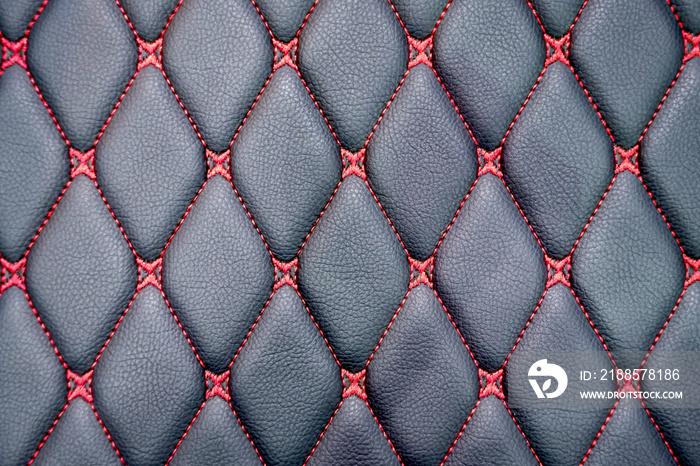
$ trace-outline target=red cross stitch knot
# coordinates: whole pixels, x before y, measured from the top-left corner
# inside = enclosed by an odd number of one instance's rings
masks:
[[[137,258],[138,276],[138,282],[137,289],[140,290],[148,285],[152,285],[159,289],[161,288],[161,276],[162,262],[160,258],[152,262],[147,262],[140,258]]]
[[[208,149],[206,149],[206,153],[208,168],[207,178],[210,178],[217,175],[220,175],[230,181],[231,180],[230,165],[230,149],[218,154]]]
[[[71,178],[74,178],[81,174],[85,175],[89,178],[93,180],[96,178],[94,168],[94,156],[95,150],[91,149],[84,153],[81,152],[71,147],[69,151],[72,163]]]
[[[362,372],[352,373],[342,368],[341,373],[343,380],[344,387],[342,397],[346,398],[353,395],[357,396],[363,400],[366,400],[367,396],[365,390],[365,376],[366,372],[363,368]]]
[[[283,66],[289,66],[296,69],[296,61],[297,39],[295,38],[286,44],[273,38],[274,52],[275,53],[273,71]]]
[[[26,261],[24,258],[17,262],[12,263],[0,257],[0,292],[3,292],[7,289],[13,286],[18,286],[20,289],[25,290],[24,272]]]
[[[138,69],[140,70],[147,66],[152,65],[159,69],[162,69],[162,38],[150,43],[138,38],[139,54],[139,58]]]
[[[545,38],[547,49],[547,57],[545,62],[545,66],[557,61],[560,61],[568,66],[569,62],[568,57],[570,41],[570,36],[568,34],[560,38],[555,38],[545,34]]]
[[[501,399],[505,399],[502,389],[502,381],[503,371],[501,368],[495,372],[489,373],[479,368],[480,387],[479,398],[483,398],[489,395],[494,395]]]
[[[81,397],[89,403],[92,403],[93,399],[91,391],[91,382],[92,370],[80,376],[69,370],[67,372],[69,391],[67,401],[69,402],[77,397]]]
[[[215,374],[206,370],[205,375],[207,390],[206,395],[206,399],[213,398],[211,397],[219,396],[225,400],[230,401],[230,394],[228,389],[230,370],[220,374]]]
[[[26,56],[27,38],[23,38],[16,42],[11,42],[4,37],[0,39],[2,47],[2,56],[0,61],[2,62],[1,69],[3,70],[14,64],[18,65],[24,69],[27,69]]]
[[[417,40],[409,36],[410,54],[410,58],[408,67],[410,68],[422,63],[432,67],[432,36],[422,41]]]

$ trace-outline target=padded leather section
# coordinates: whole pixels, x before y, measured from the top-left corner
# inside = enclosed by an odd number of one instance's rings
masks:
[[[294,38],[311,9],[316,4],[315,0],[257,0],[256,4],[267,23],[275,38],[284,43],[288,43]]]
[[[562,37],[568,32],[573,22],[584,3],[586,0],[530,0],[530,1],[543,25],[546,33],[553,37]]]
[[[610,399],[596,400],[582,407],[579,397],[580,390],[606,391],[615,389],[615,383],[609,379],[583,382],[572,376],[587,368],[612,370],[613,366],[601,342],[580,308],[572,292],[564,285],[559,283],[549,289],[522,338],[504,369],[504,391],[508,405],[542,464],[550,465],[579,464],[604,422],[614,402]],[[537,361],[545,357],[557,358],[556,363],[564,367],[570,375],[566,392],[557,398],[539,400],[534,397],[528,378],[528,369]],[[571,410],[572,405],[576,407],[574,415]]]
[[[75,398],[68,406],[61,416],[52,433],[47,440],[33,464],[46,466],[64,464],[93,464],[117,466],[122,464],[115,451],[112,447],[90,405],[82,398]]]
[[[545,58],[545,45],[538,22],[525,0],[506,0],[498,3],[485,0],[455,0],[447,11],[434,36],[434,65],[480,145],[490,152],[498,146],[506,131],[540,74]]]
[[[309,87],[344,147],[352,152],[358,151],[364,144],[373,127],[401,80],[408,62],[408,45],[406,36],[396,15],[389,3],[383,0],[328,0],[318,4],[299,37],[299,68]]]
[[[0,298],[0,387],[0,463],[8,465],[25,464],[30,460],[36,447],[52,424],[53,420],[60,411],[64,402],[66,394],[65,371],[34,315],[22,291],[16,286],[5,291]]]
[[[262,464],[258,457],[254,447],[241,427],[226,401],[220,397],[214,397],[206,402],[169,464],[175,466],[185,466],[195,464],[205,464],[215,466],[245,466]]]
[[[621,400],[593,449],[586,463],[592,466],[615,464],[636,464],[673,465],[677,464],[646,412],[641,402],[630,398]]]
[[[476,177],[475,146],[464,124],[444,91],[432,69],[422,63],[411,69],[367,147],[366,168],[370,184],[399,233],[411,256],[419,260],[425,260],[431,255],[443,233]]]
[[[700,282],[689,286],[671,321],[659,338],[644,367],[649,370],[664,371],[668,368],[678,369],[684,376],[678,380],[647,380],[642,383],[643,390],[665,390],[682,391],[685,399],[679,407],[678,400],[649,400],[645,403],[681,464],[696,464],[700,456],[700,446],[697,442],[696,430],[698,415],[700,415],[700,395],[696,388],[700,382],[700,372],[697,361],[697,353],[700,349],[700,343],[697,338],[700,327]]]
[[[25,33],[29,24],[39,9],[44,0],[0,0],[0,31],[4,37],[13,42],[18,41]]]
[[[356,396],[351,396],[343,401],[324,435],[306,464],[310,466],[318,466],[330,464],[350,464],[360,466],[371,466],[378,465],[397,466],[401,463],[381,430],[367,404]]]
[[[300,292],[343,366],[351,372],[359,372],[365,364],[407,291],[410,270],[407,257],[389,223],[374,200],[366,184],[359,177],[352,176],[345,179],[308,240],[299,257],[298,279]]]
[[[35,91],[27,74],[19,65],[12,65],[0,75],[0,152],[3,156],[0,166],[0,252],[3,258],[12,262],[19,261],[35,233],[68,180],[69,163],[68,150],[53,122]]]
[[[208,147],[218,154],[227,149],[234,134],[270,74],[273,61],[273,50],[270,35],[251,1],[244,0],[185,0],[164,36],[163,45],[163,66],[183,104],[190,114]]]
[[[480,366],[492,373],[501,366],[544,291],[546,272],[542,251],[501,180],[487,173],[477,182],[435,256],[435,287],[469,346]],[[503,283],[508,283],[509,292],[504,292]]]
[[[640,145],[640,169],[646,184],[677,235],[687,254],[695,259],[700,258],[700,187],[697,181],[700,176],[700,159],[697,155],[697,148],[700,144],[700,58],[694,58],[687,62],[675,85],[671,90],[666,101]]]
[[[405,464],[416,465],[440,465],[469,412],[477,401],[478,391],[478,379],[477,368],[469,358],[468,351],[433,290],[423,284],[413,288],[368,367],[366,383],[368,400]]]
[[[596,327],[611,350],[616,361],[623,368],[636,368],[672,310],[683,288],[685,269],[681,251],[671,232],[644,189],[638,178],[627,171],[619,175],[572,256],[572,285]]]
[[[158,39],[172,13],[180,0],[151,0],[146,2],[138,0],[120,0],[120,4],[128,16],[130,21],[140,38],[147,42],[153,42]]]
[[[27,257],[26,282],[34,306],[49,330],[67,365],[78,375],[88,371],[103,344],[130,300],[137,281],[135,260],[125,239],[92,181],[83,174],[72,181]]]
[[[275,72],[234,143],[231,170],[236,187],[276,257],[286,262],[292,260],[336,187],[340,178],[341,164],[339,146],[297,73],[289,67],[282,67]]]
[[[339,367],[296,291],[291,286],[282,286],[272,297],[260,320],[231,369],[231,397],[234,408],[247,428],[266,464],[273,465],[302,464],[309,453],[339,402],[342,390]]]
[[[529,447],[526,440],[516,426],[503,402],[495,396],[487,396],[482,399],[466,425],[465,429],[458,438],[451,453],[446,457],[445,466],[478,466],[488,464],[533,466],[539,464]]]
[[[547,69],[527,105],[513,127],[503,146],[502,169],[511,191],[521,207],[550,257],[561,259],[568,255],[607,187],[613,175],[614,163],[612,143],[594,109],[570,69],[561,62],[554,62]]]
[[[671,3],[683,24],[683,28],[694,34],[700,33],[700,5],[692,0],[671,0]]]
[[[625,148],[630,148],[636,143],[681,66],[683,55],[683,42],[680,29],[668,4],[661,0],[625,0],[610,2],[591,0],[589,7],[585,8],[572,32],[570,59],[583,84],[590,93],[613,135],[617,144]]]
[[[91,148],[105,122],[136,69],[137,55],[136,41],[123,15],[115,2],[108,0],[59,0],[48,3],[32,28],[27,47],[27,64],[46,101],[52,110],[71,144],[82,153]]]
[[[449,2],[448,0],[396,0],[392,2],[404,25],[411,36],[416,39],[423,40],[430,35],[442,13]]]
[[[169,300],[208,369],[215,373],[224,372],[268,298],[272,290],[274,272],[269,255],[261,238],[254,228],[228,181],[220,175],[208,181],[174,238],[163,259],[163,288]]]
[[[186,116],[183,112],[160,71],[154,67],[148,67],[140,72],[115,113],[96,150],[95,167],[98,182],[110,206],[122,225],[138,255],[150,263],[157,258],[189,205],[205,179],[206,169],[204,150]]]
[[[172,316],[160,291],[152,286],[148,286],[137,294],[110,343],[105,349],[94,370],[93,389],[95,407],[114,440],[122,456],[128,463],[148,465],[164,464],[204,398],[203,370],[185,336]],[[158,377],[153,377],[153,368],[158,368]]]

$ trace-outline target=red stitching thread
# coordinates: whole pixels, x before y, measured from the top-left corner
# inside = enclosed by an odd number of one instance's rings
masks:
[[[458,434],[452,443],[446,454],[442,460],[439,466],[443,466],[454,449],[457,443],[463,434],[466,429],[467,425],[471,419],[476,410],[480,404],[482,400],[481,396],[477,401],[475,405],[470,412],[465,422],[461,428]]]

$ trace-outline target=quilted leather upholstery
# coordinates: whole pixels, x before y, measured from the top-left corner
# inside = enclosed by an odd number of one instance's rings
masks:
[[[700,145],[700,1],[681,0],[0,0],[0,465],[201,465],[700,465]],[[680,369],[681,381],[591,381],[585,387],[613,392],[682,389],[687,400],[682,409],[666,400],[606,399],[574,407],[570,401],[584,386],[578,370],[641,369]],[[570,398],[537,401],[525,376],[538,353],[569,357]]]

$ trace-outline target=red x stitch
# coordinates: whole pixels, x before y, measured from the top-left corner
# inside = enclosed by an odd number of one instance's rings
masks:
[[[478,148],[477,152],[479,163],[479,170],[478,175],[480,176],[488,172],[489,172],[501,178],[500,165],[501,148],[499,147],[493,151],[489,152],[482,148]]]
[[[295,62],[298,38],[295,38],[288,43],[284,43],[273,38],[273,43],[275,55],[275,62],[273,67],[273,71],[285,65],[289,66],[295,69],[297,68]]]
[[[1,69],[5,69],[14,64],[18,65],[24,69],[27,69],[26,56],[27,38],[23,38],[16,42],[11,42],[3,37],[0,40],[2,47],[2,62]]]
[[[686,256],[685,258],[687,266],[688,274],[687,282],[686,287],[695,282],[700,280],[700,259],[694,260]]]
[[[91,391],[91,382],[92,370],[89,371],[81,376],[76,374],[69,369],[67,372],[69,391],[67,401],[69,402],[75,398],[81,397],[89,403],[92,403],[93,399]]]
[[[364,168],[365,149],[364,148],[355,153],[353,153],[345,149],[341,149],[341,153],[343,160],[343,165],[344,169],[342,174],[342,178],[352,175],[356,175],[362,179],[366,179],[366,174]]]
[[[422,283],[432,287],[432,280],[433,258],[431,257],[424,261],[419,261],[410,257],[409,259],[411,270],[411,280],[408,288],[412,288]]]
[[[84,153],[81,152],[71,147],[69,151],[72,163],[71,178],[74,178],[81,174],[85,175],[94,181],[96,177],[94,169],[94,157],[95,149],[91,149]]]
[[[137,257],[138,279],[137,290],[141,290],[148,285],[152,285],[161,290],[161,276],[162,260],[159,258],[152,262],[147,262],[142,259]]]
[[[137,38],[139,49],[139,57],[138,70],[150,65],[162,70],[162,37],[153,42],[146,42],[139,38]]]
[[[230,165],[230,149],[218,154],[206,148],[206,154],[208,166],[208,170],[207,177],[210,178],[217,175],[220,175],[230,181],[231,180]]]
[[[683,35],[685,43],[685,50],[684,63],[693,58],[700,56],[700,35],[693,35],[689,32],[683,31]]]
[[[548,35],[544,35],[547,47],[547,57],[545,63],[545,67],[556,61],[560,61],[568,66],[569,64],[568,55],[570,34],[568,34],[558,39]]]
[[[432,67],[431,59],[432,53],[432,36],[422,41],[417,40],[409,36],[410,54],[410,59],[408,69],[421,63]]]
[[[284,285],[289,285],[297,289],[296,278],[296,273],[298,262],[296,258],[291,261],[286,263],[273,258],[273,263],[275,270],[275,278],[274,289],[276,290]]]
[[[356,373],[351,373],[343,368],[341,371],[341,375],[343,379],[344,387],[342,395],[342,398],[346,398],[353,395],[357,396],[363,400],[366,400],[367,396],[364,388],[366,369]]]
[[[480,387],[479,398],[483,398],[492,394],[501,399],[505,399],[502,389],[502,382],[503,370],[500,369],[493,373],[489,373],[479,368]]]
[[[614,146],[614,151],[616,163],[615,173],[618,174],[626,170],[631,172],[636,175],[640,174],[637,164],[638,144],[630,149],[626,150],[618,146]]]
[[[562,283],[569,287],[570,287],[569,277],[570,273],[570,257],[568,256],[561,260],[556,260],[547,256],[546,261],[548,268],[548,280],[546,284],[546,289],[557,283]]]
[[[21,290],[25,290],[24,273],[26,262],[25,258],[20,259],[18,262],[12,263],[0,257],[0,292],[4,292],[7,289],[13,286],[18,286]]]
[[[228,390],[228,386],[230,374],[230,370],[220,374],[215,374],[209,371],[205,371],[205,377],[207,389],[206,395],[206,399],[213,398],[211,397],[219,396],[228,402],[230,399],[230,394]]]

